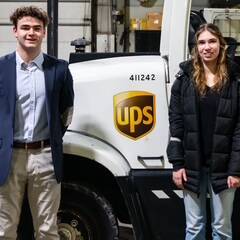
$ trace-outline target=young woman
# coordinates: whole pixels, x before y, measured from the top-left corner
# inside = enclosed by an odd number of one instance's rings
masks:
[[[174,83],[172,88],[169,112],[170,131],[171,136],[167,151],[170,162],[173,164],[173,180],[177,187],[183,189],[186,218],[186,240],[206,240],[206,202],[207,194],[210,194],[212,233],[213,240],[228,240],[232,239],[232,234],[231,217],[232,213],[234,196],[236,188],[240,186],[240,73],[240,68],[226,57],[226,44],[222,35],[217,27],[212,24],[201,25],[195,36],[196,40],[196,44],[193,50],[193,56],[191,60],[180,64],[180,70]]]

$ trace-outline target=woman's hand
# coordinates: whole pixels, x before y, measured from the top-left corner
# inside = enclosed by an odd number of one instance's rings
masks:
[[[227,179],[228,188],[236,188],[240,187],[240,177],[234,176],[229,176]]]
[[[184,168],[178,170],[177,171],[173,171],[173,173],[172,177],[173,181],[178,188],[183,189],[184,189],[184,185],[183,183],[187,181],[187,179],[186,172]]]

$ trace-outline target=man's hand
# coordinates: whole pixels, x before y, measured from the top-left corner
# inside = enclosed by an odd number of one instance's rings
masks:
[[[172,175],[173,181],[178,188],[183,189],[184,189],[184,185],[183,183],[187,181],[187,179],[186,172],[184,168],[180,169],[176,171],[173,171],[173,177]]]
[[[227,180],[228,188],[236,188],[240,187],[240,177],[234,176],[229,176]]]

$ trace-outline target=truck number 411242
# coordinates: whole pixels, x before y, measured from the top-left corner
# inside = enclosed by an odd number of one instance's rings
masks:
[[[155,74],[132,74],[129,78],[129,80],[134,81],[152,81],[156,80],[156,78]]]

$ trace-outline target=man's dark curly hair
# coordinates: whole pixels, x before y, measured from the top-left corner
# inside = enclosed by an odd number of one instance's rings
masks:
[[[18,20],[23,19],[21,18],[29,16],[37,19],[43,22],[44,29],[48,24],[49,20],[47,13],[47,12],[40,8],[35,6],[24,6],[18,8],[11,14],[10,19],[10,20],[13,24],[16,29],[18,21]]]

